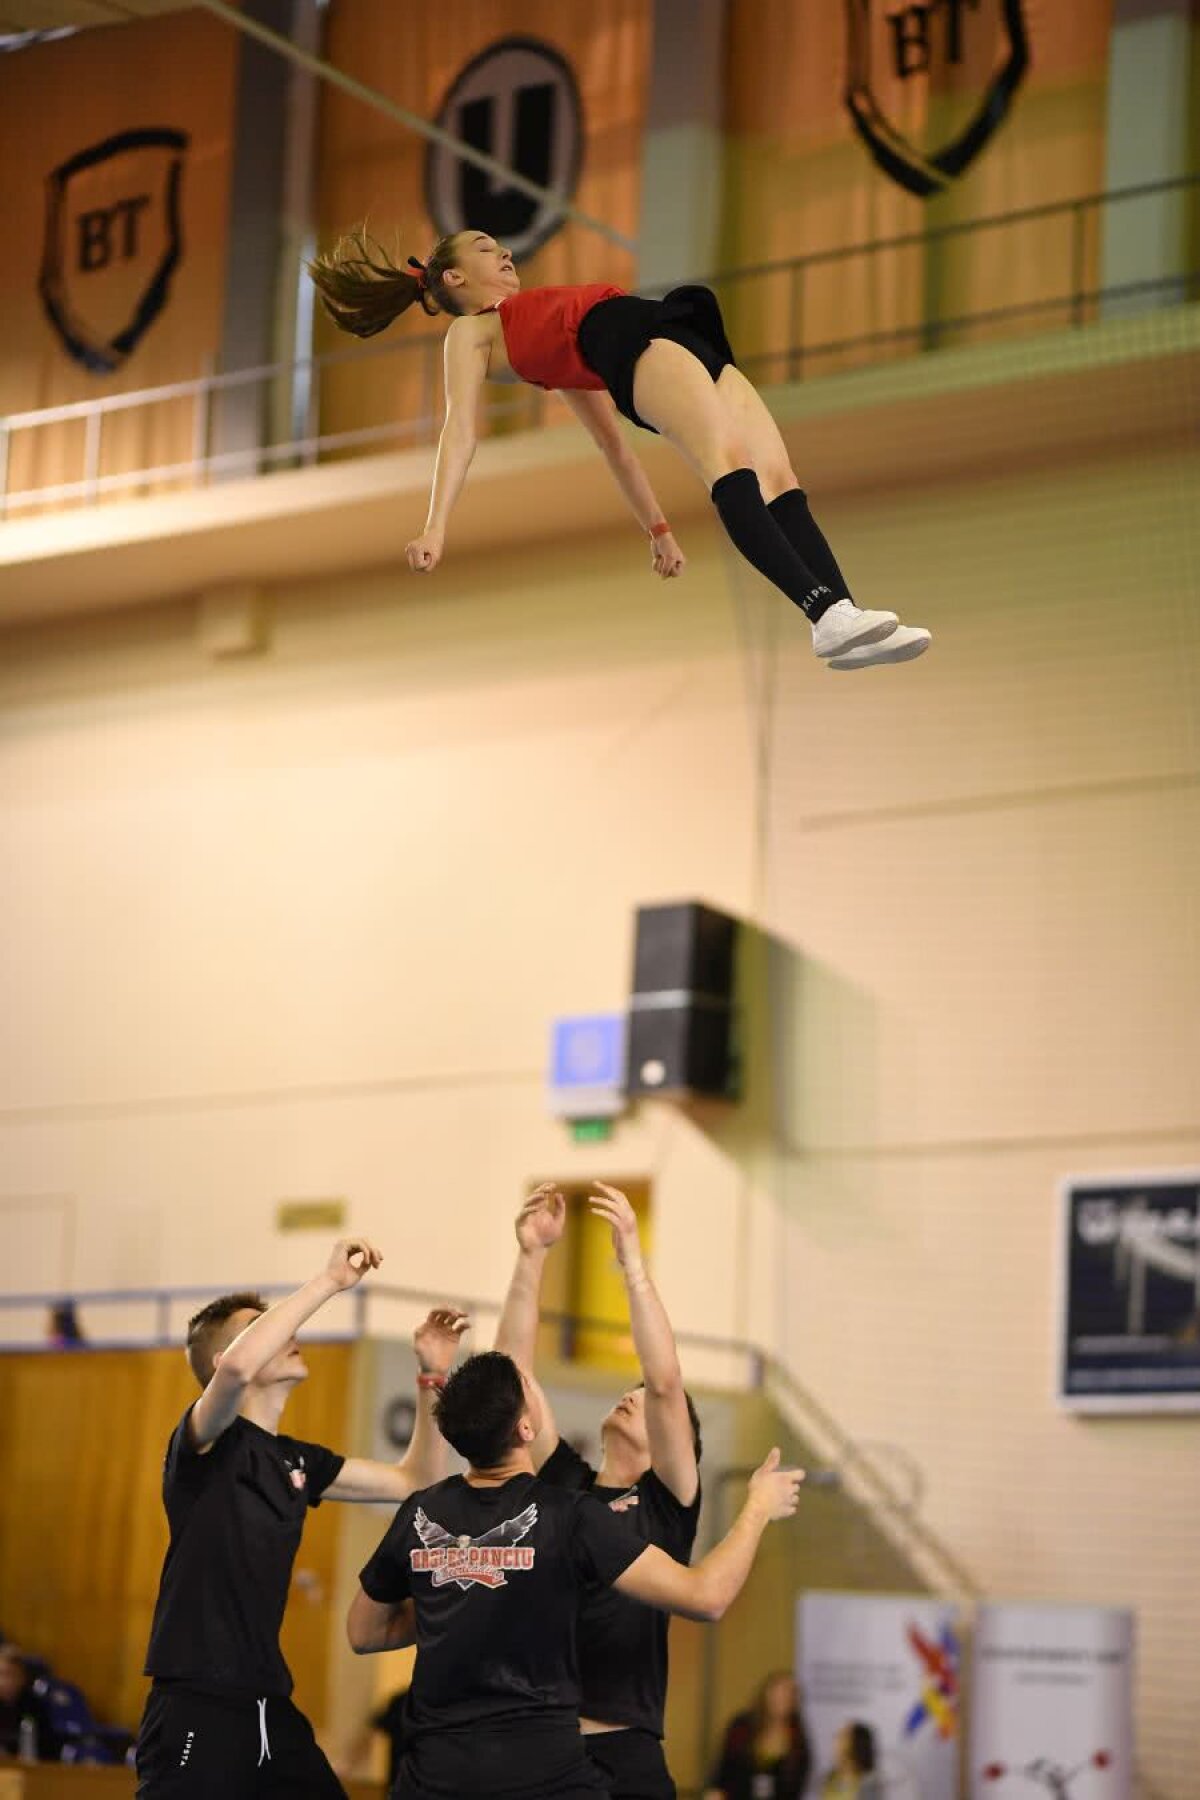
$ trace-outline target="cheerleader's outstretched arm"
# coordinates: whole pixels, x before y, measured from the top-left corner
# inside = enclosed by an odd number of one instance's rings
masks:
[[[565,390],[561,395],[599,448],[640,527],[650,538],[653,569],[663,578],[680,575],[687,563],[663,515],[648,476],[621,431],[615,406],[607,393],[589,390]]]
[[[428,513],[423,532],[405,547],[409,566],[417,573],[431,573],[441,561],[450,514],[463,486],[476,448],[478,399],[488,367],[488,336],[476,315],[457,318],[447,331],[444,347],[445,418],[439,440]]]

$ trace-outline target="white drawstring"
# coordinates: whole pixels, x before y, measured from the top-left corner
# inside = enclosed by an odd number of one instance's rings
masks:
[[[264,1760],[271,1760],[271,1754],[267,1730],[266,1713],[267,1699],[264,1697],[257,1700],[259,1715],[260,1737],[260,1753],[257,1766],[262,1767]]]

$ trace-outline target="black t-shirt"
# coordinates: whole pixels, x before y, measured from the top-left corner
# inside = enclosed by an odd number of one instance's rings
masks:
[[[668,1616],[608,1589],[585,1596],[578,1630],[583,1716],[607,1724],[639,1728],[663,1736],[668,1673]],[[567,1489],[588,1492],[599,1500],[637,1536],[639,1548],[654,1543],[678,1562],[689,1563],[696,1535],[701,1501],[699,1486],[693,1504],[685,1507],[651,1469],[628,1490],[597,1485],[595,1470],[562,1439],[539,1473],[542,1480]]]
[[[500,1728],[537,1722],[575,1724],[580,1707],[575,1627],[582,1593],[590,1586],[612,1584],[639,1555],[645,1546],[620,1521],[588,1497],[545,1484],[532,1474],[517,1474],[497,1487],[474,1487],[456,1475],[406,1501],[360,1577],[363,1592],[382,1605],[414,1599],[418,1650],[408,1704],[413,1735],[436,1729]]]
[[[321,1446],[271,1433],[239,1416],[204,1455],[192,1448],[188,1428],[189,1409],[170,1439],[164,1466],[163,1494],[170,1530],[144,1672],[215,1693],[290,1695],[293,1681],[277,1642],[307,1507],[317,1505],[345,1460]]]

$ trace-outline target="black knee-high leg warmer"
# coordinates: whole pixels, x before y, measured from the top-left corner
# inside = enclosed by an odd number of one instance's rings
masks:
[[[797,488],[786,491],[769,504],[768,510],[798,555],[832,591],[834,598],[853,597],[830,546],[811,513],[805,491]]]
[[[739,552],[759,571],[801,609],[813,624],[842,594],[832,589],[790,542],[763,499],[755,470],[743,467],[717,479],[710,494],[726,533]]]

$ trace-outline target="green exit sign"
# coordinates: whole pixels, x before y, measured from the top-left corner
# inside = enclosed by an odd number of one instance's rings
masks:
[[[573,1140],[577,1143],[592,1143],[608,1141],[612,1136],[614,1121],[610,1118],[596,1118],[594,1119],[576,1119],[571,1121],[571,1132]]]

